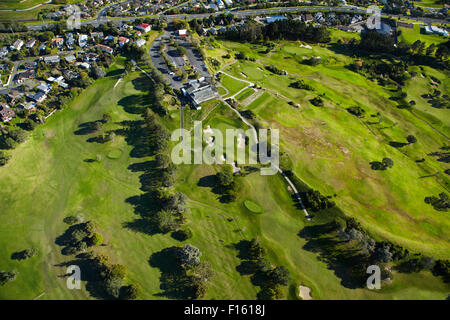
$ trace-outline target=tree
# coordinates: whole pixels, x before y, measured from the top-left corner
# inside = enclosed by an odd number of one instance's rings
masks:
[[[101,67],[97,66],[94,66],[92,70],[93,70],[93,75],[95,79],[104,78],[102,77],[106,76],[106,73]]]
[[[0,271],[0,285],[2,286],[6,284],[8,282],[13,281],[16,279],[17,273],[16,271],[9,271],[11,272],[4,271]]]
[[[118,264],[112,264],[110,265],[106,265],[104,270],[102,274],[105,278],[109,279],[113,279],[115,278],[120,279],[124,279],[126,275],[127,271],[126,267],[124,265]]]
[[[160,168],[167,168],[170,162],[170,159],[168,155],[164,154],[157,154],[155,157],[156,166]]]
[[[141,289],[138,285],[132,284],[131,285],[122,287],[122,291],[121,295],[122,299],[129,300],[134,300],[140,295]]]
[[[167,210],[160,210],[154,215],[153,219],[156,225],[160,232],[165,233],[176,230],[180,225],[180,223],[179,218],[175,215],[173,211]]]
[[[234,181],[234,179],[231,165],[224,165],[222,171],[217,172],[216,176],[218,180],[220,185],[223,187],[227,187],[231,185]]]
[[[429,44],[431,45],[427,47],[426,51],[426,55],[430,56],[433,55],[433,54],[436,49],[436,47],[434,43],[431,43],[433,44]]]
[[[168,200],[166,206],[167,209],[178,213],[182,213],[185,212],[186,208],[185,206],[187,197],[182,193],[178,192],[168,198]]]
[[[10,156],[8,155],[4,152],[0,150],[0,166],[2,166],[6,164],[10,159]]]
[[[112,297],[116,298],[117,300],[120,296],[120,292],[122,287],[122,279],[118,278],[109,278],[105,280],[104,285],[106,293]]]
[[[84,222],[83,228],[87,233],[90,236],[92,236],[98,228],[96,223],[94,221],[90,220],[85,223]]]
[[[259,240],[259,239],[254,238],[250,241],[248,253],[251,260],[256,260],[264,256],[265,252],[265,250],[262,246]]]
[[[9,132],[9,136],[18,143],[21,143],[25,141],[28,137],[28,136],[27,132],[19,128],[15,130]]]
[[[409,144],[415,143],[417,142],[417,138],[416,137],[412,135],[408,135],[407,138],[406,138]]]
[[[107,113],[104,113],[102,117],[102,121],[105,123],[107,123],[111,121],[111,115]]]
[[[199,249],[194,246],[190,244],[187,244],[178,250],[178,257],[180,261],[182,266],[186,268],[191,268],[198,265],[200,262],[200,258],[202,254]]]
[[[382,159],[382,163],[385,168],[392,168],[394,164],[393,160],[389,158],[388,159],[387,157]]]
[[[34,130],[37,125],[36,122],[30,119],[26,119],[23,123],[23,125],[24,129],[30,131]]]
[[[91,243],[93,246],[97,246],[103,243],[103,236],[100,234],[99,233],[95,233],[91,238]]]
[[[290,276],[289,270],[283,266],[278,266],[268,273],[268,275],[269,281],[275,285],[280,285],[287,286],[289,282]]]
[[[126,72],[129,73],[127,72],[132,72],[134,69],[134,64],[129,60],[127,60],[124,65]]]

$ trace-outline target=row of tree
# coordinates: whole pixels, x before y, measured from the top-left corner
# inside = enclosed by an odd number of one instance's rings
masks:
[[[284,20],[280,20],[266,25],[262,25],[252,21],[248,21],[241,27],[234,29],[230,29],[224,33],[224,37],[230,40],[248,42],[261,42],[265,40],[280,40],[284,39],[289,40],[299,40],[312,43],[326,43],[330,41],[330,32],[324,26],[317,27],[297,20],[288,19]]]

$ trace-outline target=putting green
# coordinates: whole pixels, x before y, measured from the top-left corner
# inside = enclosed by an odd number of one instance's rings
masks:
[[[110,151],[109,151],[107,155],[108,158],[111,159],[118,159],[122,156],[123,152],[121,149],[114,149]]]
[[[263,213],[264,210],[263,209],[260,205],[253,201],[248,199],[243,202],[245,207],[250,211],[253,213],[259,213],[257,214]]]

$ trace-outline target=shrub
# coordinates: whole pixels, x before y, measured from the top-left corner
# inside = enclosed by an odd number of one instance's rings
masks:
[[[318,96],[310,100],[311,104],[315,105],[313,106],[322,107],[324,105],[323,100],[321,97]]]
[[[16,279],[17,273],[16,271],[12,271],[8,272],[9,271],[0,271],[0,285],[2,286],[6,284],[8,282],[14,281]]]
[[[184,230],[180,230],[173,232],[172,236],[177,240],[180,241],[184,241],[188,239],[192,238],[193,235],[191,230],[188,228]]]

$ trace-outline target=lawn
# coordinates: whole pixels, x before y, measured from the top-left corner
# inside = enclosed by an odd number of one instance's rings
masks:
[[[413,28],[398,27],[401,32],[401,34],[399,38],[400,41],[404,41],[411,44],[415,42],[417,40],[419,40],[426,43],[426,47],[433,43],[437,45],[446,41],[448,40],[444,37],[438,35],[432,34],[434,35],[429,35],[421,33],[421,26],[416,24],[415,24]]]
[[[92,299],[86,290],[67,290],[65,286],[65,268],[57,265],[70,261],[70,257],[60,255],[61,247],[55,246],[55,238],[68,227],[61,220],[68,215],[83,213],[87,219],[98,221],[107,246],[100,249],[108,254],[114,262],[127,265],[129,282],[139,283],[144,289],[142,299],[160,299],[160,269],[151,267],[148,262],[152,255],[170,246],[181,244],[168,235],[149,235],[126,228],[124,224],[138,219],[128,199],[141,194],[139,179],[141,173],[131,169],[133,164],[145,162],[151,158],[135,158],[133,148],[120,135],[111,143],[99,144],[85,141],[92,136],[74,134],[82,123],[100,119],[105,112],[111,113],[112,121],[104,127],[104,131],[120,127],[119,122],[125,120],[138,120],[140,106],[145,104],[145,80],[136,72],[129,74],[113,89],[123,67],[117,64],[108,77],[99,80],[89,88],[66,109],[53,115],[46,124],[37,128],[30,139],[13,151],[13,158],[8,165],[0,169],[0,186],[3,190],[0,224],[0,270],[16,269],[19,273],[17,280],[0,288],[0,299],[32,299],[43,293],[42,299]],[[206,299],[255,299],[258,289],[252,285],[248,276],[241,276],[236,269],[240,262],[233,245],[242,240],[257,236],[261,238],[272,263],[285,265],[291,270],[292,286],[302,283],[311,287],[314,298],[332,299],[357,298],[444,298],[448,289],[428,273],[421,275],[400,275],[397,287],[389,288],[388,292],[375,292],[362,289],[354,290],[342,287],[340,278],[323,262],[318,261],[316,253],[304,249],[306,241],[297,235],[305,225],[301,212],[296,208],[281,176],[261,176],[257,171],[240,180],[239,198],[232,204],[221,203],[209,184],[199,182],[216,173],[219,166],[193,165],[181,165],[178,171],[176,188],[189,196],[187,222],[195,236],[188,241],[203,251],[202,260],[210,262],[215,275],[208,287]],[[210,115],[205,115],[204,124],[222,130],[241,127],[242,123],[233,112],[223,105],[213,108],[216,103],[210,102]],[[38,256],[22,262],[10,260],[11,253],[35,246],[40,252]],[[248,198],[262,207],[264,215],[250,214],[243,204]],[[414,290],[417,278],[424,279],[419,289]],[[164,119],[176,126],[178,120]]]
[[[300,47],[298,42],[285,42],[269,57],[261,58],[259,62],[240,61],[225,68],[226,72],[241,79],[255,82],[268,90],[247,107],[256,113],[260,121],[280,130],[282,148],[288,152],[294,163],[293,169],[304,182],[326,195],[336,195],[336,201],[346,214],[356,217],[376,237],[385,238],[415,250],[438,257],[450,257],[449,238],[445,231],[450,225],[450,221],[446,214],[435,210],[424,202],[424,196],[448,191],[449,177],[442,173],[434,177],[430,176],[445,169],[443,163],[427,155],[449,142],[434,131],[424,121],[431,123],[445,134],[449,134],[447,110],[433,109],[418,97],[427,90],[429,79],[423,79],[417,76],[410,81],[406,89],[409,98],[417,100],[417,106],[413,111],[420,119],[406,111],[397,109],[389,91],[360,75],[348,70],[345,66],[354,60],[350,57],[337,53],[323,45],[315,46],[311,49]],[[395,164],[393,169],[385,172],[370,169],[370,162],[387,156],[393,159]],[[430,68],[425,68],[425,72],[442,80],[439,90],[447,92],[448,82],[446,74]],[[320,66],[312,67],[301,63],[303,56],[309,56],[321,55],[323,62]],[[269,63],[289,72],[289,76],[279,76],[260,70]],[[417,144],[394,148],[388,143],[403,142],[408,134],[414,134],[419,140]],[[360,106],[367,111],[365,119],[358,119],[344,109],[354,105]],[[290,83],[299,78],[314,87],[315,91],[301,90],[289,87]],[[308,100],[318,94],[325,94],[325,108],[313,107]],[[296,109],[274,94],[275,92],[299,104],[300,108]],[[245,79],[240,73],[244,64],[247,70]],[[376,113],[382,114],[382,121],[377,123]],[[414,161],[423,157],[427,158],[423,164]],[[241,44],[237,43],[232,46],[239,52]],[[257,71],[265,76],[256,75]]]
[[[23,9],[27,9],[43,3],[49,1],[47,0],[3,0],[0,4],[0,10],[4,10]]]
[[[231,96],[235,94],[247,86],[248,86],[248,84],[244,82],[234,79],[228,76],[223,74],[221,80],[221,84],[227,89],[229,93],[228,96]]]

